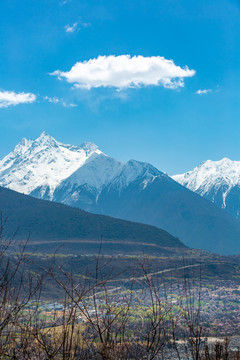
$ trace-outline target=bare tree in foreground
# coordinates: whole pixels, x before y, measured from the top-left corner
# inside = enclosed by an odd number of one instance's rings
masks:
[[[3,241],[3,226],[1,222],[0,234],[0,359],[25,359],[84,360],[88,359],[105,360],[163,360],[167,359],[218,360],[240,359],[239,352],[231,353],[228,338],[223,342],[218,342],[211,346],[206,341],[206,333],[202,325],[201,316],[201,291],[202,285],[201,272],[197,275],[186,270],[179,277],[178,292],[173,298],[173,287],[171,281],[155,275],[149,270],[147,261],[139,262],[139,273],[128,281],[119,280],[111,269],[110,260],[106,260],[100,253],[96,257],[95,271],[79,279],[74,274],[65,271],[63,266],[59,265],[56,257],[53,263],[34,275],[28,269],[28,261],[25,255],[25,243],[16,254],[9,254],[12,241]],[[46,276],[52,280],[63,295],[62,306],[61,310],[53,310],[50,317],[41,310],[41,290]]]

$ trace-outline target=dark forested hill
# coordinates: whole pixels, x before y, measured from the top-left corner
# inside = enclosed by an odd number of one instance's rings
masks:
[[[20,240],[24,240],[30,235],[29,245],[37,247],[44,251],[51,251],[58,246],[65,244],[63,247],[66,251],[74,251],[88,253],[95,253],[98,251],[101,237],[103,238],[103,250],[112,253],[150,253],[152,254],[161,252],[161,247],[177,247],[184,248],[184,245],[176,238],[165,231],[152,226],[117,219],[101,215],[96,215],[60,204],[38,199],[4,188],[0,187],[0,210],[4,219],[8,218],[3,230],[6,237],[10,237],[17,230],[15,238]]]

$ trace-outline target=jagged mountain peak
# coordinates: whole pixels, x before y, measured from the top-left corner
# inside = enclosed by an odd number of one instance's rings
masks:
[[[84,142],[79,146],[67,145],[57,141],[44,130],[36,140],[28,140],[24,138],[15,148],[13,152],[6,156],[0,163],[0,185],[21,192],[41,198],[54,200],[54,193],[62,193],[62,189],[68,192],[71,199],[74,192],[74,199],[78,198],[77,194],[82,192],[82,187],[90,189],[95,194],[96,199],[104,187],[113,185],[119,191],[138,179],[144,189],[155,177],[163,174],[150,164],[138,161],[132,159],[125,163],[116,160],[110,157],[99,150],[98,146],[91,142]]]
[[[147,162],[137,161],[139,160],[130,159],[126,164],[126,166],[133,167],[140,169],[143,171],[151,171],[156,175],[162,175],[163,173],[151,164]]]
[[[9,156],[13,156],[12,157],[23,155],[29,148],[32,145],[33,141],[34,140],[29,140],[24,137],[15,147],[11,153],[4,158],[9,158]],[[1,164],[1,160],[0,162]]]
[[[139,178],[144,180],[148,179],[152,179],[157,176],[162,175],[164,174],[152,165],[146,162],[142,162],[131,159],[125,165],[122,171],[122,172],[121,176],[125,178],[125,182],[127,186],[130,182],[137,180],[135,179]]]
[[[40,135],[38,138],[39,139],[52,139],[54,138],[50,135],[44,130]]]
[[[103,153],[99,154],[95,153],[88,158],[84,164],[58,186],[53,193],[53,200],[67,204],[76,207],[84,208],[90,211],[95,211],[98,206],[98,201],[104,193],[115,193],[119,195],[131,185],[138,188],[140,192],[145,189],[157,177],[162,175],[168,177],[148,163],[135,160],[130,160],[126,163],[118,161]]]
[[[231,163],[234,161],[228,158],[229,157],[225,157],[221,159],[217,162],[222,163]]]
[[[87,141],[89,142],[84,142],[79,146],[87,152],[90,152],[88,153],[93,152],[99,150],[99,147],[95,144],[91,142]]]
[[[25,137],[17,144],[16,148],[19,149],[19,147],[24,146],[31,146],[35,147],[40,146],[44,148],[47,147],[51,146],[56,147],[62,147],[70,149],[72,151],[76,151],[83,150],[89,155],[95,152],[100,153],[101,153],[99,147],[95,144],[91,142],[84,142],[79,146],[67,144],[64,144],[58,141],[53,137],[45,131],[43,131],[35,140],[27,139]]]
[[[52,147],[56,147],[61,143],[59,143],[50,135],[45,131],[43,131],[38,138],[33,141],[32,145],[35,146],[44,146],[42,147],[48,146]]]
[[[19,145],[21,145],[25,146],[29,141],[30,140],[27,140],[24,136],[21,141],[20,140]]]
[[[35,140],[23,138],[22,139],[15,147],[13,151],[15,153],[20,151],[21,153],[21,149],[25,149],[25,151],[30,148],[35,149],[38,147],[41,148],[43,148],[51,146],[57,146],[58,142],[51,136],[44,131],[43,131],[38,138],[35,139]]]
[[[239,161],[234,161],[226,157],[223,158],[219,160],[214,161],[209,159],[203,162],[198,166],[197,165],[196,169],[201,168],[217,168],[221,167],[223,170],[224,166],[227,170],[228,167],[232,167],[240,163]]]
[[[208,160],[202,163],[196,167],[192,170],[185,173],[172,176],[172,178],[193,191],[196,191],[204,186],[204,192],[213,186],[220,186],[224,184],[231,187],[236,185],[240,183],[240,161],[234,161],[226,157],[218,161]]]
[[[217,161],[208,160],[202,163],[194,169],[183,174],[173,175],[173,179],[182,185],[208,199],[230,212],[233,216],[239,217],[240,211],[240,161],[235,161],[225,157]]]
[[[24,137],[9,155],[0,161],[0,185],[26,194],[30,194],[41,188],[39,196],[42,198],[47,191],[48,195],[49,199],[55,188],[65,179],[75,172],[79,167],[83,165],[90,156],[96,153],[100,154],[102,152],[93,144],[89,144],[82,147],[63,144],[57,141],[44,130],[36,140],[28,140]]]

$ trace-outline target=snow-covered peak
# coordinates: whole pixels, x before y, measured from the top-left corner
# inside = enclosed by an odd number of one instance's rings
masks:
[[[48,139],[52,139],[54,138],[45,131],[43,131],[40,135],[36,140],[36,141],[42,139],[40,140]]]
[[[59,142],[45,132],[44,132],[35,140],[28,140],[24,138],[14,149],[10,154],[0,161],[0,185],[4,186],[23,193],[29,194],[39,187],[47,187],[50,194],[50,198],[55,188],[65,179],[75,172],[79,167],[83,165],[88,158],[95,153],[100,154],[102,153],[96,145],[88,143],[87,145],[80,147],[70,145],[66,145]]]
[[[29,144],[33,142],[30,140],[25,139],[27,138],[22,138],[22,139],[17,146],[20,146],[25,147],[29,145]]]
[[[71,204],[77,202],[81,197],[83,192],[88,191],[95,196],[95,201],[97,201],[98,197],[102,190],[107,189],[112,189],[120,193],[124,189],[128,187],[131,183],[138,179],[139,181],[140,188],[143,189],[158,176],[165,175],[149,164],[141,162],[135,160],[131,160],[125,163],[116,160],[102,153],[100,154],[94,153],[86,160],[84,164],[58,186],[55,191],[53,197],[59,199],[59,193],[61,197],[61,202]]]
[[[129,160],[128,162],[124,164],[121,171],[118,176],[114,179],[111,185],[112,188],[117,188],[120,193],[122,189],[126,188],[130,184],[138,179],[140,182],[142,189],[146,188],[148,184],[152,182],[157,176],[161,176],[164,174],[161,172],[153,166],[151,164],[134,160]]]
[[[66,202],[66,199],[73,201],[78,201],[82,196],[86,197],[86,192],[91,193],[96,202],[98,197],[102,191],[112,188],[115,191],[120,192],[132,183],[136,181],[141,190],[145,189],[156,177],[162,176],[166,176],[150,164],[133,160],[123,163],[112,158],[101,152],[95,144],[87,141],[80,146],[69,145],[60,143],[44,131],[36,140],[28,140],[24,138],[14,149],[10,154],[0,161],[0,186],[7,187],[23,193],[46,199],[55,200],[61,196],[61,201]]]
[[[151,179],[154,177],[162,174],[160,171],[150,164],[145,162],[142,162],[134,160],[131,160],[126,163],[125,168],[122,174],[123,175],[125,176],[126,185],[140,177],[144,177],[144,179]]]
[[[55,190],[53,194],[53,200],[62,202],[72,206],[79,206],[89,210],[93,209],[97,203],[100,195],[105,192],[107,193],[110,191],[116,192],[120,195],[123,190],[136,181],[137,181],[136,185],[142,190],[146,188],[157,176],[166,176],[151,165],[147,163],[131,160],[126,163],[118,161],[102,153],[100,154],[94,153],[89,157],[81,167],[68,178],[63,181]]]
[[[54,145],[58,142],[56,140],[45,131],[43,131],[40,135],[34,142],[37,144],[45,144]]]
[[[99,151],[99,149],[97,145],[91,142],[85,142],[81,144],[80,147],[86,151],[88,153],[92,153],[98,151]]]
[[[11,157],[22,156],[32,144],[33,142],[32,140],[28,140],[25,138],[23,138],[15,147],[12,153],[11,153],[7,156],[9,159],[10,154],[11,155],[13,156]]]
[[[222,206],[225,207],[225,200],[227,195],[232,188],[237,185],[240,185],[240,161],[234,161],[226,157],[218,161],[208,160],[198,166],[191,171],[186,173],[172,176],[173,179],[189,189],[198,193],[203,196],[207,196],[211,192],[213,202],[216,193],[220,189],[222,189],[222,195],[223,201]]]
[[[240,184],[240,161],[233,161],[228,158],[224,158],[218,161],[208,160],[198,166],[191,171],[186,173],[172,176],[174,180],[194,191],[204,187],[204,191],[208,191],[210,187],[215,186],[220,186],[224,184],[230,187]]]
[[[82,166],[61,184],[61,187],[68,187],[68,192],[70,188],[71,189],[84,185],[89,188],[92,188],[97,193],[101,191],[103,187],[108,185],[114,178],[118,176],[122,169],[124,165],[123,163],[112,158],[102,153],[100,154],[94,153],[86,160],[83,166]]]

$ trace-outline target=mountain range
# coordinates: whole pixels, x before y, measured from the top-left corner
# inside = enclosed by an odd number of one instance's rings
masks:
[[[29,140],[23,139],[10,154],[0,161],[0,185],[34,197],[60,203],[94,213],[107,215],[127,220],[149,224],[161,228],[179,238],[188,246],[227,254],[240,253],[240,225],[239,221],[210,201],[183,186],[150,164],[134,160],[124,163],[114,159],[102,152],[95,144],[85,143],[80,146],[66,145],[59,142],[44,132],[35,140]]]
[[[222,160],[216,161],[207,160],[192,170],[185,173],[173,176],[173,179],[180,183],[182,185],[202,196],[216,204],[220,207],[227,210],[231,214],[239,220],[240,214],[240,161],[233,161],[227,158],[223,158]]]

